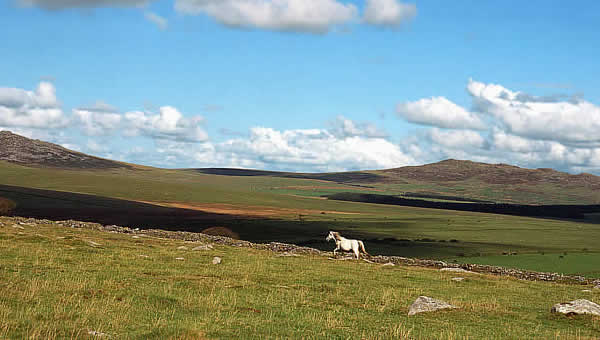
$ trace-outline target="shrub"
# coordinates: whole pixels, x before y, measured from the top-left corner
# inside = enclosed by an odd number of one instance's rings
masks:
[[[16,207],[17,206],[15,202],[9,199],[4,198],[0,196],[0,215],[9,215]]]
[[[208,235],[219,236],[223,236],[235,239],[239,239],[239,234],[226,227],[212,227],[205,229],[201,232]]]

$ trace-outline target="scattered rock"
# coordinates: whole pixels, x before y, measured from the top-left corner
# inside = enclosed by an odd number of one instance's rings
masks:
[[[203,251],[212,250],[214,248],[211,244],[207,244],[205,245],[200,245],[193,248],[192,247],[192,251]]]
[[[374,264],[375,262],[365,259],[361,259],[364,261],[368,263]]]
[[[289,253],[290,252],[287,252],[287,251],[277,255],[277,257],[299,257],[300,255],[293,253]]]
[[[15,228],[23,230],[25,229],[24,227],[17,224],[13,224],[12,227]]]
[[[391,262],[388,262],[382,265],[384,267],[390,267],[395,266],[395,264]]]
[[[431,312],[443,309],[454,309],[459,307],[457,307],[449,304],[443,301],[424,296],[419,296],[411,306],[410,306],[408,314],[409,316],[425,312]]]
[[[592,292],[592,290],[588,289],[583,289],[585,290],[581,290],[581,292]]]
[[[189,248],[186,246],[180,246],[176,248],[179,250],[186,250]]]
[[[452,281],[459,282],[463,281],[465,279],[462,277],[455,277],[451,279]]]
[[[105,333],[104,333],[92,330],[90,330],[89,329],[88,334],[94,337],[102,337],[109,336]]]
[[[132,237],[132,238],[137,239],[141,238],[140,237],[136,235],[135,235],[133,236]]]
[[[139,257],[148,258],[150,257],[147,255],[139,255]]]
[[[600,284],[599,284],[595,286],[594,285],[593,289],[600,289]]]
[[[212,261],[212,262],[214,265],[219,264],[223,261],[222,260],[220,257],[215,256]]]
[[[87,242],[90,246],[95,247],[101,246],[101,244],[95,242],[90,240],[87,241]]]
[[[181,261],[186,260],[182,257],[178,257],[174,259],[179,260]]]
[[[478,273],[466,270],[462,268],[457,268],[450,267],[446,268],[441,268],[440,271],[453,272],[461,273],[478,274]]]
[[[579,299],[565,303],[560,303],[555,305],[551,308],[551,312],[556,313],[560,313],[568,315],[590,314],[600,316],[600,305],[584,299]]]

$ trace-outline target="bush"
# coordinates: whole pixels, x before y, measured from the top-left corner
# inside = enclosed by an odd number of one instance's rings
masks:
[[[239,234],[226,227],[209,227],[211,228],[204,229],[201,233],[207,234],[208,235],[219,236],[223,236],[235,239],[239,239]]]
[[[9,215],[16,207],[17,206],[15,202],[9,199],[4,198],[0,196],[0,215]]]

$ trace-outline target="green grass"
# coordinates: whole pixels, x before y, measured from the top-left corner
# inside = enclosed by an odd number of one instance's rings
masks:
[[[472,257],[458,258],[457,261],[463,263],[486,264],[508,267],[526,269],[535,268],[539,271],[558,273],[572,275],[583,275],[587,277],[593,277],[600,278],[600,268],[597,263],[600,263],[600,253],[574,253],[562,252],[564,253],[540,254],[495,255],[494,256]]]
[[[493,256],[512,250],[522,254],[555,253],[600,253],[600,229],[597,224],[512,216],[334,201],[290,195],[303,190],[281,189],[294,187],[343,186],[324,181],[270,177],[243,177],[208,175],[185,171],[146,168],[134,170],[86,171],[30,168],[0,162],[0,184],[83,193],[141,201],[225,204],[243,208],[264,207],[288,210],[268,219],[237,219],[223,224],[241,235],[245,239],[255,241],[279,241],[319,247],[328,246],[320,243],[328,230],[337,230],[347,235],[372,240],[392,238],[411,242],[367,242],[368,250],[373,253],[414,257],[459,260],[472,257],[481,260],[490,259],[490,264],[496,263]],[[544,261],[525,261],[519,266],[532,270],[543,270],[547,267]],[[385,190],[398,192],[399,188],[396,184],[385,184]],[[26,202],[16,203],[35,205],[35,198],[28,198]],[[320,213],[326,211],[349,212],[354,214]],[[461,190],[476,183],[462,183]],[[414,184],[408,183],[408,191],[415,191]],[[452,194],[444,191],[440,185],[438,192]],[[416,241],[423,239],[434,240],[430,242]],[[589,216],[590,222],[598,216]]]
[[[600,291],[582,292],[583,286],[533,282],[483,275],[467,275],[464,282],[450,281],[455,274],[429,269],[399,266],[389,267],[353,261],[334,261],[319,256],[277,257],[272,252],[217,245],[213,251],[195,252],[190,250],[195,244],[181,241],[143,237],[45,225],[13,227],[13,220],[0,217],[0,338],[84,338],[91,329],[120,339],[174,338],[191,339],[214,338],[345,338],[381,339],[404,338],[427,339],[437,338],[458,339],[589,339],[600,337],[600,318],[587,316],[569,317],[550,314],[550,307],[555,303],[581,298],[600,302]],[[408,306],[420,295],[426,295],[455,304],[461,309],[407,317]],[[223,257],[223,264],[214,266],[210,263],[213,256]],[[177,249],[184,244],[188,250]]]

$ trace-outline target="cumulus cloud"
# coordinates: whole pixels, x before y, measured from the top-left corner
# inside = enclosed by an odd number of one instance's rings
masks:
[[[149,21],[153,23],[161,30],[166,30],[168,26],[168,20],[165,18],[155,13],[148,11],[144,13],[144,17]]]
[[[352,4],[345,4],[335,0],[313,0],[309,1],[303,0],[175,0],[175,7],[178,12],[190,15],[207,15],[227,26],[241,28],[254,28],[278,31],[293,31],[315,33],[326,33],[334,26],[346,23],[354,19],[357,14],[357,7]]]
[[[501,85],[485,83],[469,80],[467,90],[472,99],[472,110],[469,111],[441,97],[434,98],[399,104],[397,110],[398,115],[413,123],[437,127],[423,132],[418,143],[420,153],[410,153],[422,162],[436,161],[446,158],[467,159],[492,163],[507,163],[531,168],[548,167],[569,172],[586,171],[600,174],[600,107],[578,97],[561,94],[544,95],[540,96],[508,89]],[[483,130],[478,132],[471,129]]]
[[[14,127],[35,128],[45,129],[52,128],[63,127],[68,124],[68,119],[64,114],[57,99],[54,85],[49,82],[40,82],[36,90],[32,91],[16,88],[0,88],[0,126]]]
[[[404,3],[398,0],[366,0],[366,3],[363,18],[366,23],[373,25],[393,27],[397,27],[415,17],[417,13],[417,8],[415,4]]]
[[[109,135],[121,127],[122,118],[121,114],[117,112],[117,109],[101,101],[90,107],[84,107],[73,110],[73,114],[74,122],[80,125],[83,131],[86,135],[93,136]]]
[[[415,164],[415,160],[405,152],[397,145],[383,138],[362,136],[340,136],[323,129],[279,130],[263,127],[251,128],[249,139],[232,139],[215,146],[216,152],[230,158],[236,162],[244,164],[252,164],[253,167],[301,171],[333,171],[387,168]]]
[[[429,138],[435,143],[446,147],[455,149],[476,148],[485,148],[487,144],[486,140],[477,132],[470,130],[452,130],[446,131],[436,128],[434,128],[429,131]]]
[[[148,4],[152,0],[17,0],[20,5],[28,7],[40,7],[45,9],[56,10],[72,8],[84,8],[107,7],[140,7]]]
[[[365,122],[356,122],[349,119],[343,116],[338,116],[335,121],[334,121],[330,130],[331,133],[338,137],[353,137],[360,136],[372,138],[382,138],[387,137],[387,134],[376,127],[374,124]]]
[[[197,116],[189,118],[183,116],[176,108],[169,106],[164,106],[160,108],[158,113],[153,113],[138,111],[127,112],[124,116],[124,122],[127,127],[127,133],[131,135],[142,135],[153,138],[164,139],[187,142],[203,142],[208,140],[208,135],[201,126],[204,120],[201,116]]]
[[[484,83],[470,80],[467,89],[472,98],[475,109],[480,112],[496,118],[508,132],[523,137],[533,139],[558,141],[569,144],[584,146],[597,146],[600,142],[600,107],[584,100],[576,100],[566,101],[555,98],[551,100],[547,98],[531,96],[520,92],[512,91],[500,85]]]
[[[94,105],[73,110],[73,122],[75,126],[80,128],[85,135],[92,136],[106,136],[118,133],[126,137],[143,136],[152,138],[195,143],[208,140],[208,136],[203,127],[204,118],[200,116],[186,117],[174,107],[170,106],[160,107],[158,113],[147,111],[132,111],[122,114],[115,108],[103,102],[99,101]]]
[[[473,129],[485,129],[485,123],[475,114],[466,110],[460,106],[443,97],[431,97],[433,98],[423,99],[411,102],[406,102],[398,104],[396,108],[396,113],[401,117],[412,123],[428,125],[446,128]]]

